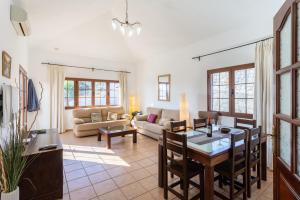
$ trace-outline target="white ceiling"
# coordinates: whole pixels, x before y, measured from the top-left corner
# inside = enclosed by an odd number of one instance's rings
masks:
[[[42,49],[55,52],[54,48],[59,48],[58,53],[98,58],[105,60],[128,62],[133,62],[141,60],[150,54],[157,54],[165,52],[171,49],[180,48],[220,33],[241,27],[256,23],[262,23],[271,19],[284,1],[285,0],[129,0],[129,21],[140,21],[143,25],[143,30],[139,37],[135,36],[128,38],[122,36],[120,32],[114,32],[111,27],[111,20],[113,17],[124,18],[124,0],[21,0],[29,14],[32,31],[29,41],[31,47]]]

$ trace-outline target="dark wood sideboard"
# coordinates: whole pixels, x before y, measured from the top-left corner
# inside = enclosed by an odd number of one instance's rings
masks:
[[[20,182],[20,200],[47,200],[58,199],[63,197],[63,149],[62,144],[60,140],[59,135],[56,129],[49,129],[43,134],[39,134],[27,145],[26,150],[24,156],[28,156],[28,162],[31,162],[24,172]],[[41,151],[39,151],[39,148],[49,144],[56,144],[58,145],[56,149]]]

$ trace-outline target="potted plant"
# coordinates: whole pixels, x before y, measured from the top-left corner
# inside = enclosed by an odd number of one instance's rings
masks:
[[[24,139],[27,139],[32,128],[36,121],[38,114],[38,109],[36,112],[33,120],[28,130],[26,127],[21,127],[20,118],[20,109],[17,114],[13,114],[12,119],[7,128],[0,123],[0,135],[1,137],[4,129],[5,134],[4,139],[0,141],[0,186],[1,200],[19,200],[19,184],[22,176],[25,169],[35,158],[35,157],[29,160],[24,154],[26,145],[25,147]],[[41,105],[42,98],[43,94],[43,88],[41,83],[39,83],[41,88],[41,95],[39,101],[39,105]],[[35,188],[31,180],[27,180],[31,185]]]
[[[22,175],[26,166],[27,160],[23,155],[25,148],[23,141],[23,136],[22,129],[17,126],[15,120],[10,123],[10,124],[6,131],[8,134],[6,138],[1,142],[0,147],[0,168],[1,166],[0,174],[1,192],[2,190],[1,196],[1,200],[19,200],[19,188],[18,186]]]

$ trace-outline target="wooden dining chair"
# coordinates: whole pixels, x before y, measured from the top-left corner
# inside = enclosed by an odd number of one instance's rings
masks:
[[[170,124],[170,131],[175,133],[178,132],[186,132],[187,130],[187,125],[186,120],[181,120],[183,121],[171,121]],[[180,157],[180,155],[175,154],[177,153],[171,152],[171,157],[174,158],[174,153],[175,155],[175,156]],[[172,179],[174,176],[174,175],[172,172],[171,175]]]
[[[170,123],[171,129],[170,127],[171,132],[175,132],[173,133],[180,132],[184,132],[182,131],[186,132],[187,130],[187,124],[186,120],[181,120],[183,121],[171,121]]]
[[[198,130],[196,129],[202,128],[207,126],[207,119],[205,118],[200,118],[198,119],[193,119],[193,130]]]
[[[228,181],[229,187],[229,198],[222,193],[215,191],[215,195],[223,199],[227,200],[231,200],[236,198],[243,194],[243,200],[247,199],[247,158],[248,154],[247,137],[247,131],[244,131],[244,133],[236,134],[231,134],[231,140],[230,159],[216,166],[215,171],[219,174],[214,179],[219,181],[219,185],[222,189],[223,185],[223,181]],[[243,178],[242,183],[237,179],[241,174]]]
[[[248,160],[247,169],[248,173],[247,178],[247,195],[250,199],[251,197],[251,186],[256,183],[257,183],[257,188],[260,189],[261,187],[261,127],[257,127],[259,128],[253,128],[249,130],[248,147]],[[255,177],[252,173],[252,168],[256,168],[256,175]]]
[[[204,119],[208,120],[206,119],[210,118],[214,121],[211,123],[217,124],[219,117],[220,113],[219,115],[219,112],[213,111],[200,111],[198,112],[198,116],[200,119]]]
[[[195,162],[188,158],[187,151],[187,137],[185,134],[181,134],[181,135],[165,130],[163,132],[163,156],[164,170],[163,174],[164,180],[164,198],[168,200],[168,190],[175,195],[180,199],[184,200],[188,200],[189,192],[189,186],[190,184],[199,189],[200,191],[190,199],[194,200],[199,198],[204,199],[203,191],[204,193],[204,169],[201,164]],[[169,186],[168,179],[168,171],[174,174],[180,178],[180,180],[172,183]],[[168,150],[175,153],[181,155],[180,159],[177,158],[175,159],[169,156],[168,155]],[[174,188],[178,185],[182,185],[182,193],[177,192]],[[196,176],[199,176],[199,180],[200,184],[197,183],[190,179]]]
[[[235,128],[244,129],[256,128],[256,120],[252,119],[236,118],[234,118],[234,126]]]

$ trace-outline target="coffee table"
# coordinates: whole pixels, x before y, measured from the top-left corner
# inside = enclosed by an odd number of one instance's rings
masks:
[[[98,141],[101,141],[101,137],[102,135],[106,135],[107,141],[107,148],[110,149],[111,147],[111,138],[114,137],[122,136],[123,137],[126,135],[133,134],[133,143],[137,143],[137,129],[134,128],[129,126],[115,126],[117,127],[103,128],[99,128],[98,131]]]

